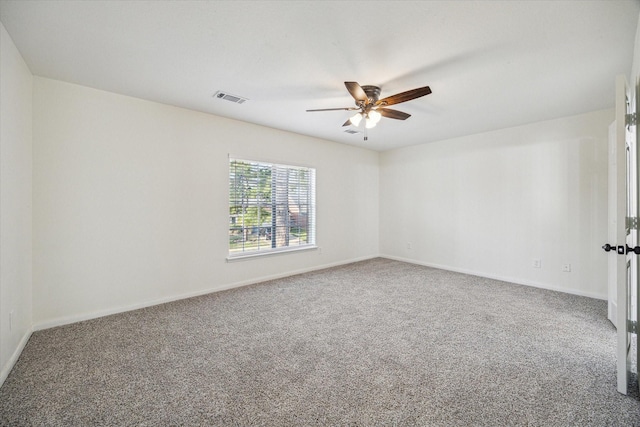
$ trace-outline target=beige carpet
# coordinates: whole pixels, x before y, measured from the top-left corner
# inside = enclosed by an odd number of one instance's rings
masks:
[[[640,401],[637,396],[624,396],[616,393],[615,330],[606,318],[606,302],[408,264],[385,259],[367,261],[56,328],[34,333],[0,392],[0,424],[4,426],[213,426],[256,425],[281,426],[319,425],[524,426],[640,426]]]

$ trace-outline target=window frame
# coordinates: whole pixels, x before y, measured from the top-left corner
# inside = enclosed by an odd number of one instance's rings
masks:
[[[231,261],[283,254],[317,249],[316,240],[316,169],[310,166],[262,160],[250,160],[243,156],[234,156],[230,154],[228,160],[228,222],[227,262]],[[252,205],[248,197],[245,205],[244,195],[239,197],[234,191],[236,187],[234,162],[244,163],[257,173],[263,168],[271,168],[270,174],[271,178],[269,208],[271,209],[270,226],[266,227],[258,220],[259,224],[246,225],[244,221],[245,210],[241,215],[231,213],[241,205],[236,202],[240,201],[243,211],[247,208],[254,207],[258,213],[262,210],[263,205],[259,204]],[[261,238],[263,227],[268,231],[271,247],[260,247],[253,249],[232,250],[231,238],[234,221],[233,217],[242,216],[243,222],[240,229],[242,243],[250,241],[245,237],[248,229],[258,229],[257,241]],[[302,205],[298,197],[298,220],[292,224],[290,220],[292,206],[297,206],[291,202],[291,190],[289,178],[291,171],[305,171],[308,182],[302,191],[306,197]],[[300,232],[300,217],[304,217],[303,221],[306,225],[306,243],[290,244],[291,229],[297,224]],[[277,234],[284,229],[287,237],[286,245],[278,246],[272,239],[280,237],[270,235],[275,228]],[[287,206],[287,212],[284,216],[288,221],[285,226],[277,225],[276,221],[281,217],[276,212],[278,206]],[[286,203],[282,205],[280,196],[284,185],[286,185]],[[279,175],[273,176],[276,171],[288,174],[285,182],[280,181]],[[255,183],[256,187],[260,185],[257,177],[252,177],[257,181],[250,181],[247,185]],[[305,207],[306,217],[301,212],[301,205]],[[261,214],[257,213],[259,219]],[[249,233],[254,234],[253,230]]]

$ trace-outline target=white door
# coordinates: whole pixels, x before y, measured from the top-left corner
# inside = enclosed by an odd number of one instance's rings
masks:
[[[634,368],[637,375],[640,358],[640,349],[638,345],[638,320],[640,316],[640,273],[640,254],[638,250],[640,243],[640,147],[636,123],[640,98],[640,79],[636,79],[628,104],[625,131],[625,138],[631,148],[632,155],[630,184],[633,188],[630,193],[632,209],[634,219],[633,223],[632,244],[636,251],[633,257],[633,266],[631,279],[627,284],[627,310],[628,320],[626,350],[627,359],[625,363],[628,378],[631,364]],[[631,347],[628,342],[635,339],[635,355],[628,354]],[[640,388],[640,378],[637,376],[638,385]]]
[[[625,76],[619,76],[616,80],[616,120],[610,129],[609,154],[609,244],[604,247],[610,254],[609,263],[609,317],[617,328],[617,387],[619,392],[626,394],[631,371],[632,359],[638,360],[638,354],[630,355],[630,345],[638,318],[638,298],[637,285],[640,248],[634,251],[638,244],[638,168],[640,152],[636,149],[637,145],[635,127],[635,93],[631,93],[628,89]]]

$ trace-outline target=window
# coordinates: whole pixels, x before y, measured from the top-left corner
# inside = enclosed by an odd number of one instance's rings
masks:
[[[315,247],[315,169],[309,168],[235,159],[229,158],[229,256],[234,257],[279,251]]]

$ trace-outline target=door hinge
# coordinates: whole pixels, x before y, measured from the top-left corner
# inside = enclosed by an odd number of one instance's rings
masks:
[[[637,321],[629,320],[627,320],[627,330],[629,333],[638,334]]]
[[[632,229],[637,230],[638,228],[638,218],[636,217],[625,217],[625,225],[627,229]]]
[[[625,114],[625,125],[629,127],[630,126],[636,126],[637,119],[636,117],[636,113]]]

